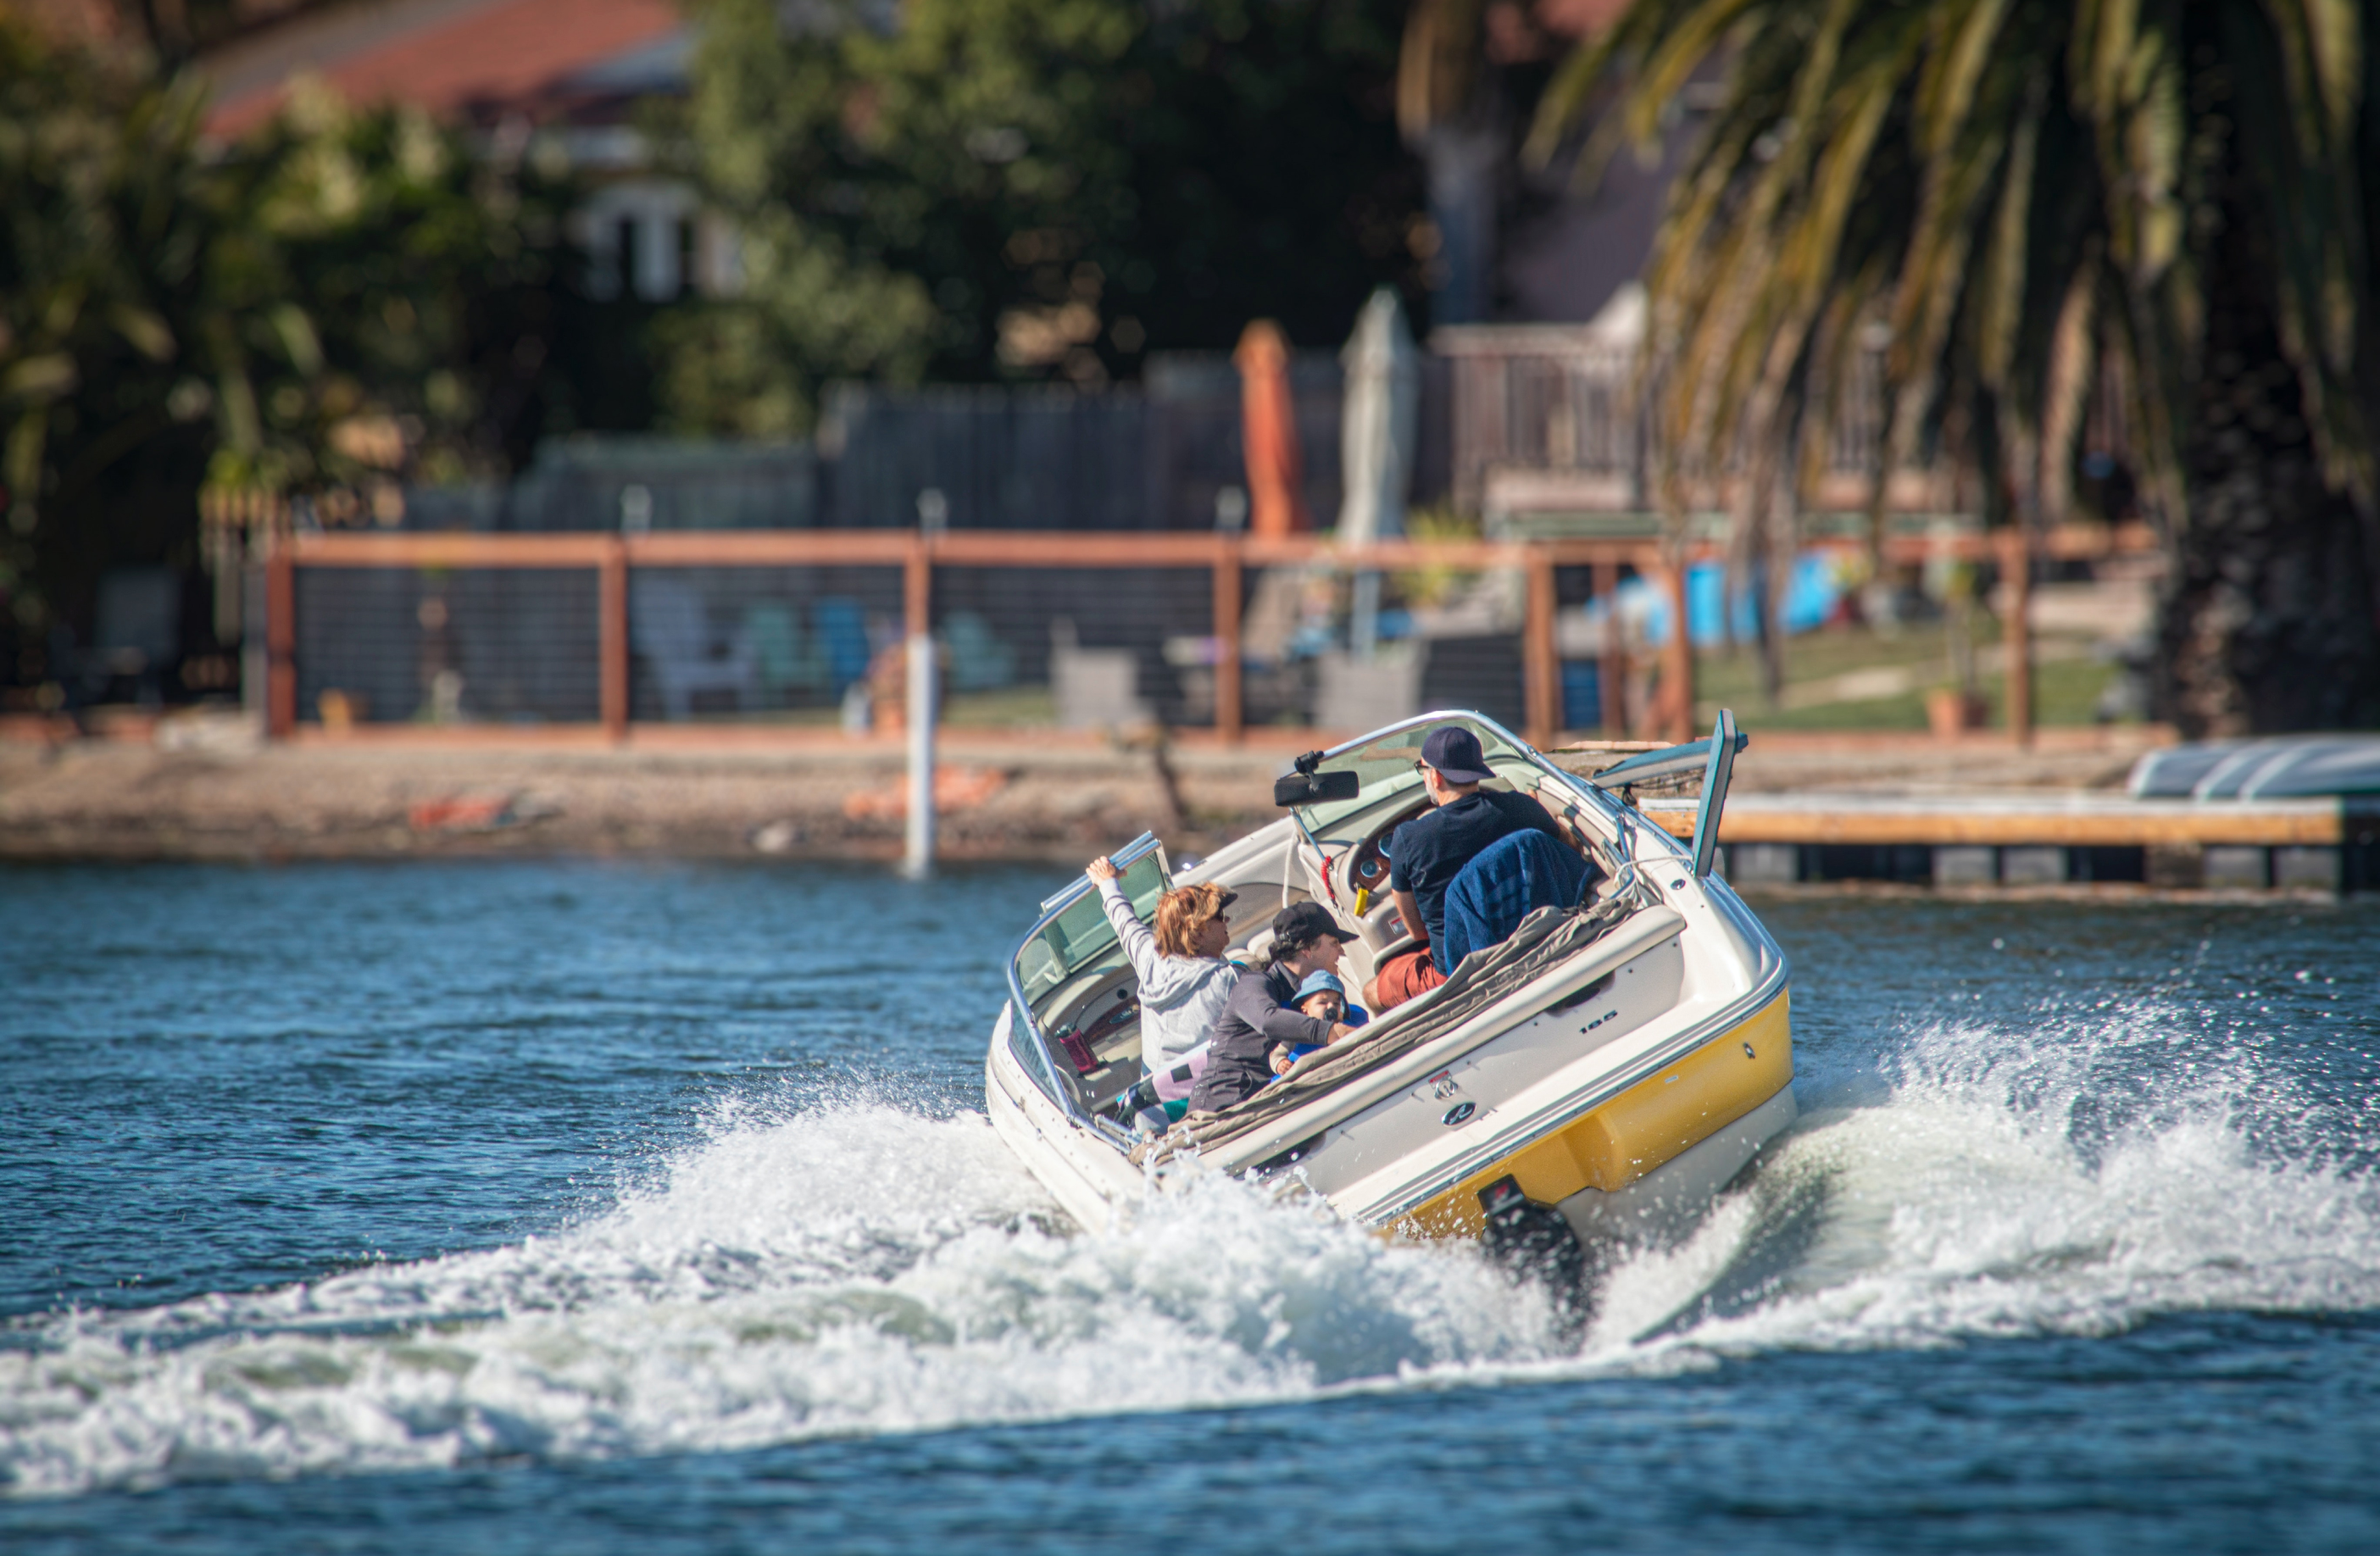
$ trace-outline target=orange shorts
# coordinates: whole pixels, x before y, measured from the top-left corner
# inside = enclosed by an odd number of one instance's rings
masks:
[[[1373,1014],[1378,1015],[1446,982],[1446,976],[1438,971],[1427,946],[1396,956],[1380,970],[1374,984],[1377,1004]]]

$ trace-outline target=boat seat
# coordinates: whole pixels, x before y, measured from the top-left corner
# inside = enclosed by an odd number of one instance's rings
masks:
[[[1546,906],[1567,910],[1578,906],[1594,875],[1588,864],[1561,840],[1541,831],[1522,831],[1499,839],[1472,858],[1451,883],[1445,894],[1441,942],[1431,950],[1440,973],[1450,974],[1470,953],[1502,943],[1533,911]]]

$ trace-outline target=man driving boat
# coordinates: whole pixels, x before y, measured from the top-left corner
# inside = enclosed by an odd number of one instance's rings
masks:
[[[1390,848],[1390,887],[1406,931],[1422,936],[1425,943],[1389,961],[1366,988],[1367,1003],[1374,1013],[1382,1013],[1445,982],[1452,970],[1439,960],[1439,948],[1444,944],[1444,910],[1448,889],[1468,863],[1488,846],[1517,831],[1538,830],[1569,845],[1571,839],[1558,821],[1534,796],[1483,788],[1493,776],[1476,735],[1460,726],[1441,726],[1427,735],[1417,764],[1435,808],[1398,827]]]
[[[1194,1086],[1188,1101],[1191,1112],[1219,1111],[1256,1093],[1274,1079],[1268,1054],[1277,1044],[1322,1045],[1344,1040],[1355,1028],[1301,1014],[1293,1003],[1303,979],[1315,971],[1335,971],[1346,943],[1357,936],[1342,928],[1320,902],[1306,901],[1285,907],[1272,919],[1273,939],[1264,966],[1242,968],[1209,1036],[1207,1067]]]

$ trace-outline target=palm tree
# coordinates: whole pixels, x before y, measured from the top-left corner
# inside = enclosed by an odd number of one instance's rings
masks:
[[[2192,734],[2380,724],[2380,521],[2369,422],[2380,410],[2380,339],[2371,244],[2380,221],[2380,94],[2374,91],[2380,0],[1637,0],[1609,31],[1565,62],[1548,90],[1532,146],[1544,158],[1592,114],[1583,173],[1631,140],[1651,142],[1690,83],[1717,81],[1716,112],[1676,181],[1646,279],[1656,311],[1645,378],[1673,504],[1680,471],[1741,461],[1734,517],[1745,553],[1789,544],[1794,496],[1814,467],[1864,334],[1885,330],[1889,462],[1950,442],[1983,473],[1989,518],[2032,525],[2064,511],[2086,401],[2101,383],[2118,386],[2144,504],[2168,542],[2155,705]]]

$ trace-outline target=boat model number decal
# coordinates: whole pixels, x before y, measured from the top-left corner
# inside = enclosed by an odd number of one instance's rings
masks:
[[[1617,1017],[1621,1013],[1617,1008],[1608,1011],[1587,1023],[1581,1028],[1581,1032],[1590,1032]]]

